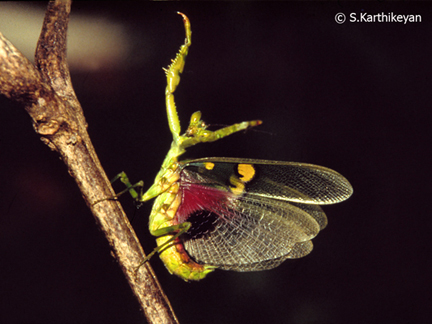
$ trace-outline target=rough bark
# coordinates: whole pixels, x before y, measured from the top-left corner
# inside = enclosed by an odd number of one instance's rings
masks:
[[[43,142],[59,154],[66,165],[70,174],[74,178],[82,193],[84,199],[104,233],[131,287],[142,307],[149,323],[178,323],[175,315],[153,272],[148,263],[140,268],[136,275],[136,268],[145,257],[143,250],[119,203],[113,200],[102,200],[108,197],[113,197],[115,194],[96,154],[87,132],[87,125],[81,106],[74,92],[66,59],[66,41],[67,29],[71,7],[71,1],[62,1],[58,0],[49,2],[35,56],[35,66],[30,62],[0,33],[0,93],[13,100],[21,102],[32,119],[35,131],[40,135]]]

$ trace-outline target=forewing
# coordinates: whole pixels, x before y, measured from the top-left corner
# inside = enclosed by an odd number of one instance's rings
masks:
[[[253,177],[247,184],[247,192],[251,195],[265,196],[269,198],[309,204],[331,204],[341,202],[347,199],[352,195],[353,191],[352,187],[346,178],[337,172],[325,167],[309,164],[291,162],[269,161],[264,160],[242,159],[239,163],[239,159],[227,158],[205,158],[193,161],[190,163],[196,165],[200,163],[215,163],[216,167],[212,172],[207,172],[220,179],[225,175],[227,169],[240,164],[248,164],[253,165],[256,173]]]

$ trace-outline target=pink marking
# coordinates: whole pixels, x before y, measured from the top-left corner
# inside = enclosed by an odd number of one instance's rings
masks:
[[[186,182],[181,184],[179,192],[182,196],[182,201],[177,211],[174,224],[179,224],[185,222],[190,214],[199,210],[206,210],[214,212],[220,215],[222,214],[226,214],[227,209],[225,208],[231,206],[232,195],[228,192],[222,190],[188,182]]]

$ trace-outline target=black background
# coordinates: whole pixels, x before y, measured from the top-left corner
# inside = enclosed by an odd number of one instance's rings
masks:
[[[324,208],[329,219],[329,226],[314,239],[315,250],[305,258],[286,262],[274,270],[252,273],[216,271],[199,283],[186,283],[168,273],[157,256],[151,261],[180,321],[188,323],[428,323],[430,306],[431,213],[430,208],[430,134],[432,36],[430,3],[345,2],[273,3],[247,2],[200,3],[74,2],[71,15],[82,13],[105,17],[126,25],[134,39],[134,48],[122,66],[87,72],[72,72],[72,81],[87,118],[90,136],[109,177],[124,169],[133,181],[143,180],[151,185],[171,142],[164,109],[165,76],[161,68],[167,66],[184,40],[183,24],[176,11],[182,11],[190,17],[193,33],[193,42],[176,99],[183,127],[193,111],[202,110],[204,121],[214,125],[226,125],[245,120],[262,119],[264,123],[258,129],[234,135],[213,144],[202,144],[190,149],[184,158],[212,156],[242,157],[314,163],[335,169],[349,179],[354,188],[354,194],[347,202]],[[109,246],[58,156],[41,143],[23,109],[5,98],[0,98],[3,116],[1,131],[0,248],[0,323],[143,323],[145,319],[119,267],[111,256]],[[422,23],[336,23],[334,17],[338,13],[369,13],[422,14]],[[133,225],[146,251],[150,252],[156,244],[146,228],[151,206],[149,202],[136,213]],[[128,196],[121,199],[128,215],[134,215],[134,205]]]

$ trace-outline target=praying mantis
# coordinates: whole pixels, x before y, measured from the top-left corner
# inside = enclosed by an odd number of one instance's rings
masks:
[[[121,180],[127,188],[116,196],[128,191],[139,204],[155,198],[149,220],[149,233],[156,237],[157,247],[142,263],[146,262],[156,251],[169,271],[186,281],[201,280],[216,269],[240,271],[256,271],[274,268],[287,259],[303,257],[312,251],[312,240],[327,224],[327,218],[319,205],[339,203],[349,198],[354,191],[348,180],[335,171],[321,166],[303,163],[219,157],[179,161],[179,157],[190,147],[200,143],[213,142],[235,133],[262,124],[260,120],[246,121],[212,131],[208,129],[199,111],[192,114],[187,130],[182,134],[174,97],[191,43],[191,25],[187,16],[179,12],[183,19],[186,37],[184,43],[168,68],[164,69],[167,79],[165,99],[168,124],[173,138],[171,146],[151,187],[143,193],[143,181],[132,184],[124,171],[111,181]]]

